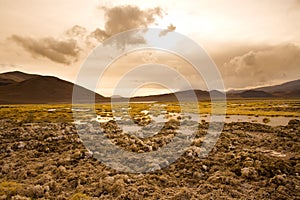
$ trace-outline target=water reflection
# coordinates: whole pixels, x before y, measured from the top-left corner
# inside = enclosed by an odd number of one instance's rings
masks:
[[[272,126],[283,126],[287,125],[290,120],[295,119],[300,119],[300,118],[290,117],[278,116],[274,117],[266,116],[260,116],[238,115],[227,115],[225,119],[225,123],[238,122],[249,122],[254,123],[266,124]],[[148,114],[145,116],[149,116],[152,122],[159,123],[164,123],[172,119],[181,121],[188,120],[195,121],[199,118],[197,114],[191,113],[184,114],[169,112],[170,113],[163,114],[156,116],[146,113]],[[135,131],[135,129],[134,128],[130,128],[130,125],[125,125],[128,124],[130,120],[131,121],[128,115],[124,115],[123,117],[118,116],[118,117],[110,117],[98,115],[96,119],[92,119],[100,123],[105,123],[111,120],[122,121],[123,121],[124,125],[123,126],[127,129],[131,129],[129,130]],[[211,122],[211,115],[207,114],[200,114],[200,121]],[[269,122],[265,123],[263,120],[267,118]]]

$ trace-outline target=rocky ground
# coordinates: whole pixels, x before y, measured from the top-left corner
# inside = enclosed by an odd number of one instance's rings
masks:
[[[25,123],[8,120],[0,120],[0,199],[300,199],[300,122],[292,119],[287,126],[272,127],[265,125],[241,122],[226,124],[216,145],[206,158],[199,158],[198,154],[208,125],[204,123],[199,125],[199,130],[191,147],[177,160],[161,170],[145,173],[126,173],[113,170],[94,158],[93,154],[85,149],[76,131],[76,127],[70,123]],[[124,139],[128,136],[117,137],[115,131],[109,131],[114,127],[114,123],[110,122],[103,127],[107,130],[107,136],[115,143],[132,152],[145,152],[155,150],[167,143],[173,128],[177,126],[176,121],[170,123],[164,132],[152,138],[141,141],[137,138]],[[130,141],[128,145],[124,143]]]

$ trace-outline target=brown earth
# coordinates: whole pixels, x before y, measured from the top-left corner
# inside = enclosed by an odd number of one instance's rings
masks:
[[[119,172],[108,167],[98,161],[83,145],[73,124],[65,123],[25,123],[8,120],[0,120],[0,199],[300,199],[300,124],[299,120],[293,120],[286,126],[272,127],[264,125],[243,122],[226,124],[216,145],[206,158],[198,158],[200,148],[208,123],[199,124],[199,130],[191,147],[177,160],[165,168],[153,172],[136,174]],[[153,150],[166,143],[169,136],[162,132],[159,136],[153,137],[153,141],[146,140],[142,142],[135,138],[135,145],[123,145],[125,136],[117,138],[111,130],[114,125],[113,121],[109,122],[106,127],[108,137],[128,150],[136,152]],[[176,122],[170,122],[169,127],[176,127]],[[144,148],[150,144],[155,148]]]

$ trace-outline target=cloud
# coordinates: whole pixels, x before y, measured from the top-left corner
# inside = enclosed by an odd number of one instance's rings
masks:
[[[161,8],[158,7],[150,9],[142,10],[135,6],[126,5],[128,6],[121,6],[117,7],[109,8],[104,7],[106,20],[105,27],[105,32],[109,35],[111,36],[118,33],[128,30],[136,28],[147,28],[149,24],[151,24],[155,22],[155,17],[162,17],[162,12]]]
[[[98,42],[101,42],[110,37],[121,32],[136,28],[147,28],[150,24],[154,23],[157,17],[162,17],[162,11],[159,7],[142,10],[139,7],[127,5],[129,6],[121,6],[109,8],[107,7],[101,7],[105,12],[105,23],[104,25],[105,29],[98,28],[91,32],[82,26],[76,25],[65,31],[63,35],[58,38],[48,37],[38,38],[26,37],[18,35],[13,35],[8,38],[12,40],[29,52],[34,58],[43,57],[57,63],[67,64],[68,65],[78,60],[81,51],[87,52],[96,46]],[[117,47],[121,49],[128,44],[132,44],[132,45],[145,43],[145,39],[142,35],[134,34],[125,34],[116,41]]]
[[[292,44],[286,44],[273,47],[266,48],[265,50],[254,51],[250,51],[240,56],[236,56],[229,61],[224,64],[221,69],[227,88],[239,88],[272,84],[280,82],[288,81],[292,79],[298,79],[300,76],[300,47]]]
[[[171,24],[167,27],[168,28],[160,32],[159,36],[164,36],[168,33],[174,31],[175,31],[176,28],[177,27],[172,24]]]
[[[94,38],[98,41],[102,41],[109,37],[105,31],[98,28],[97,29],[92,32],[91,32],[89,36]]]
[[[75,37],[77,37],[84,38],[88,32],[86,28],[83,27],[78,25],[75,25],[69,29],[65,31],[65,35],[72,38]]]
[[[110,8],[106,7],[101,7],[105,12],[105,22],[104,29],[98,28],[90,34],[90,36],[96,38],[99,43],[110,37],[116,34],[133,29],[140,28],[146,28],[150,25],[154,23],[157,17],[162,17],[163,15],[162,9],[158,7],[149,9],[142,10],[138,7],[129,5],[125,6],[119,6]],[[130,34],[126,34],[121,37],[117,42],[117,46],[120,48],[124,47],[124,45],[128,44],[132,44],[134,45],[144,43],[146,42],[142,35],[134,34],[136,35]]]
[[[47,37],[39,39],[34,39],[30,37],[24,37],[16,35],[13,35],[9,38],[11,39],[21,46],[26,50],[31,53],[33,57],[43,57],[55,62],[65,64],[69,64],[76,60],[80,49],[77,45],[76,41],[72,39],[69,39],[65,41],[55,39],[55,38],[51,37]]]
[[[294,2],[296,6],[300,6],[300,0],[294,0]]]

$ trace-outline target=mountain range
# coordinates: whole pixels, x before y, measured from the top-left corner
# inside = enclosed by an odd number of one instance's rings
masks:
[[[85,100],[87,95],[95,95],[95,100],[98,102],[104,102],[109,101],[109,99],[84,88],[73,84],[64,80],[51,76],[44,76],[32,74],[28,74],[17,71],[0,74],[0,104],[31,104],[54,103],[72,103],[72,96],[74,87],[80,91],[82,103]]]
[[[232,90],[227,92],[229,98],[235,96],[243,98],[255,98],[259,97],[268,98],[300,98],[300,79],[296,80],[287,82],[277,85],[262,87],[255,88],[248,90]]]
[[[110,102],[111,99],[72,83],[52,76],[43,76],[35,74],[29,74],[17,71],[13,71],[0,74],[0,104],[31,104],[54,103],[72,103],[72,97],[74,86],[79,92],[80,90],[81,98],[77,101],[81,102],[85,102],[87,95],[95,95],[95,102]],[[231,90],[226,93],[227,98],[232,99],[259,98],[300,98],[300,79],[298,80],[292,81],[277,85],[265,87],[261,87],[248,90]],[[146,96],[134,97],[129,100],[132,101],[157,101],[161,102],[172,101],[177,101],[177,98],[187,100],[192,100],[195,94],[199,100],[209,100],[211,95],[218,98],[226,95],[216,90],[211,92],[199,90],[190,90],[188,91],[181,91],[174,93]],[[123,101],[127,100],[126,98],[118,97],[114,97],[114,100],[119,101]]]

